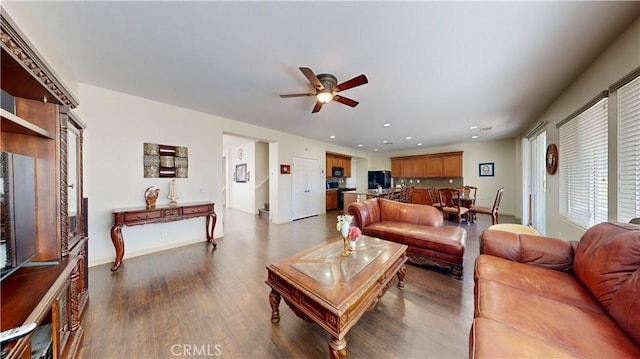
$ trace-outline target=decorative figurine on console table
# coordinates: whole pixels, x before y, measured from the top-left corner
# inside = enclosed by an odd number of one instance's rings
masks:
[[[176,192],[176,181],[177,180],[173,179],[172,180],[169,184],[169,193],[167,197],[169,200],[170,198],[169,206],[177,206],[178,204],[176,200],[178,198]]]
[[[146,207],[147,209],[151,209],[156,207],[156,201],[159,195],[159,193],[160,189],[155,189],[152,187],[148,187],[145,192],[145,197]]]

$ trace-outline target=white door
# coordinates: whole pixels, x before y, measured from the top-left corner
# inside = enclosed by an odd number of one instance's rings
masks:
[[[321,170],[319,166],[319,161],[315,159],[310,159],[297,157],[293,157],[291,173],[292,173],[292,219],[294,220],[320,214],[323,205],[322,200],[324,186],[323,186]]]

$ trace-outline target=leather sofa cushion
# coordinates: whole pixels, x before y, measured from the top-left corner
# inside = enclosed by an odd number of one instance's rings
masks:
[[[509,326],[491,319],[483,318],[476,318],[473,322],[470,334],[470,349],[469,358],[473,359],[480,358],[581,358],[582,357],[551,344],[546,341],[525,334]],[[499,338],[499,343],[496,343],[496,338]]]
[[[611,302],[610,309],[610,314],[629,336],[640,346],[640,268],[622,285],[618,289]]]
[[[578,307],[497,282],[479,278],[477,285],[477,294],[476,298],[479,316],[495,320],[536,339],[583,357],[598,358],[640,358],[640,349],[626,336],[622,333],[617,325],[608,315],[600,314]]]
[[[381,238],[415,247],[428,249],[443,253],[461,256],[464,254],[466,235],[466,231],[459,227],[433,227],[415,224],[382,220],[382,221],[370,224],[364,228],[364,234],[370,236]]]
[[[541,267],[563,271],[571,271],[574,254],[572,244],[561,239],[555,238],[531,235],[488,229],[482,232],[480,253],[490,254],[517,262],[533,264]]]
[[[378,202],[380,210],[380,221],[390,221],[407,223],[417,225],[440,227],[443,225],[443,218],[439,211],[435,207],[424,205],[411,204],[379,198],[378,197]]]
[[[640,226],[631,224],[613,223],[602,223],[590,228],[582,237],[578,245],[574,259],[573,268],[576,275],[606,309],[610,312],[612,301],[616,292],[640,267]]]
[[[489,255],[479,255],[476,259],[474,280],[483,279],[498,282],[533,294],[562,302],[600,314],[606,314],[605,310],[576,278],[572,273],[546,269],[541,267],[524,264]]]

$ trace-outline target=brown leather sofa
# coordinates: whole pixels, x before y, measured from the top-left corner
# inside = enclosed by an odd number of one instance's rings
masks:
[[[459,227],[444,227],[441,213],[434,206],[411,204],[379,198],[373,198],[364,201],[351,203],[347,209],[348,213],[354,216],[355,224],[359,227],[363,234],[407,245],[407,251],[408,261],[415,264],[432,265],[451,270],[452,276],[457,279],[462,279],[463,261],[466,237],[466,230]]]
[[[469,358],[640,358],[640,225],[619,223],[601,223],[589,229],[578,242],[569,242],[555,238],[518,234],[493,230],[484,231],[481,238],[481,253],[476,259],[474,275],[475,285],[475,300],[474,317],[469,340]]]

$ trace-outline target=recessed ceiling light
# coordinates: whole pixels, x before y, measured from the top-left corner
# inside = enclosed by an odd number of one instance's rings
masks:
[[[330,138],[331,139],[335,139],[335,135],[331,135]]]
[[[358,147],[363,147],[363,144],[358,144]]]
[[[379,150],[376,148],[375,147],[374,152],[377,152]]]
[[[384,122],[383,127],[389,127],[392,125],[389,123],[385,123]]]
[[[471,130],[474,130],[479,128],[477,127],[479,126],[475,125],[468,128]]]
[[[475,135],[470,138],[475,139],[479,138],[479,136],[477,135]]]
[[[417,146],[421,146],[424,144],[422,143],[417,143]]]
[[[406,140],[410,140],[413,138],[410,136],[405,137]]]
[[[383,141],[384,145],[385,144],[389,142],[390,141],[384,140]]]

